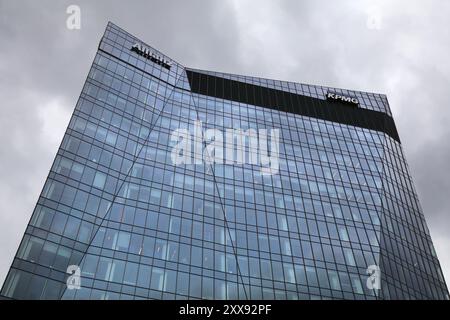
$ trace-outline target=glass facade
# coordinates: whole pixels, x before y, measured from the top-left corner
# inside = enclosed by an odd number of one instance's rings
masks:
[[[230,95],[228,100],[224,92],[245,87],[269,95],[284,92],[283,97],[297,96],[333,109],[333,103],[324,97],[329,91],[356,97],[360,103],[354,112],[391,119],[388,101],[384,95],[189,69],[146,45],[155,55],[130,49],[140,40],[109,22],[56,157],[1,292],[3,296],[18,299],[448,299],[448,292],[418,200],[398,137],[372,125],[370,120],[355,123],[331,112],[317,117],[261,105],[264,99]],[[263,174],[259,165],[244,163],[206,163],[174,165],[171,156],[175,143],[171,136],[175,129],[193,130],[199,120],[205,129],[280,129],[278,173]],[[71,290],[66,286],[68,265],[80,266],[81,287]],[[380,271],[379,289],[368,286],[368,266],[377,266]],[[336,103],[336,113],[353,107]],[[208,93],[213,86],[216,94]]]

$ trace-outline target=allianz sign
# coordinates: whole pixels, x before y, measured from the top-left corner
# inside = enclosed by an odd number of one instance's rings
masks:
[[[341,101],[347,103],[355,105],[358,105],[359,103],[358,99],[353,97],[346,96],[330,92],[329,91],[326,95],[327,100]]]
[[[145,47],[145,46],[138,43],[137,43],[132,46],[131,51],[133,51],[146,58],[164,67],[165,68],[170,70],[171,65],[172,63],[160,55],[159,55],[154,52],[149,48]]]

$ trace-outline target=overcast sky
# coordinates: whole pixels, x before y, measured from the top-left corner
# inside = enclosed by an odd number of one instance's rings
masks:
[[[449,170],[450,150],[450,19],[450,1],[248,1],[244,0],[234,1],[28,1],[0,0],[0,196],[0,284],[3,283],[64,133],[108,19],[184,65],[189,67],[387,94],[425,215],[446,279],[450,283],[450,174]],[[66,7],[76,3],[81,9],[81,30],[69,30],[66,26]]]

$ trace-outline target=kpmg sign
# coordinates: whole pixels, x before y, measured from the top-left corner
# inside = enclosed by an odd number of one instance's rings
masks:
[[[337,93],[327,92],[326,97],[327,100],[330,100],[339,101],[357,106],[359,103],[358,99],[354,97],[351,97],[338,94]]]
[[[144,45],[137,43],[132,46],[131,50],[148,59],[155,63],[159,64],[165,68],[170,70],[172,63],[161,56],[157,54],[149,48],[144,46]]]

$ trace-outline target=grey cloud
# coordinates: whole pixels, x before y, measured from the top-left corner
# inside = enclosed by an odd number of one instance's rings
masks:
[[[54,135],[62,136],[86,76],[107,21],[111,20],[186,66],[256,76],[384,93],[388,96],[422,204],[446,277],[450,279],[449,233],[450,183],[447,161],[450,157],[448,120],[450,115],[449,62],[450,43],[448,39],[450,4],[439,1],[342,1],[336,2],[322,1],[148,1],[15,1],[0,0],[0,36],[3,44],[0,48],[0,174],[0,284],[4,278],[50,167],[59,141]],[[66,8],[70,3],[81,6],[82,28],[78,32],[65,29]],[[381,15],[381,28],[377,30],[367,28],[368,11],[374,5]],[[55,134],[49,138],[48,127],[54,127]]]

